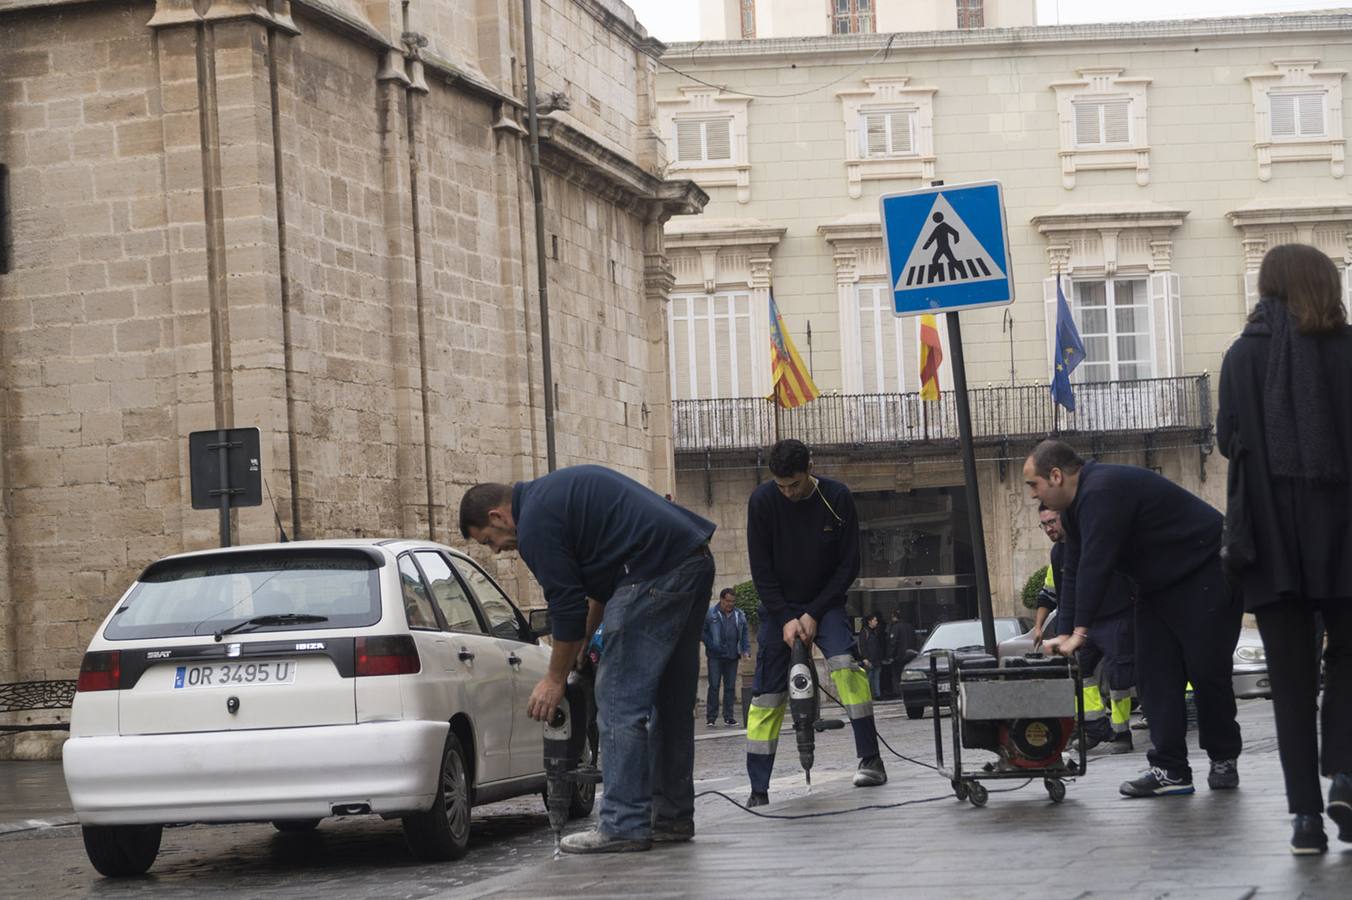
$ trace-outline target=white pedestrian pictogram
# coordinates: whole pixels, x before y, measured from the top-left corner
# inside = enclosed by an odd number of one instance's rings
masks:
[[[936,196],[925,226],[920,232],[905,265],[899,274],[894,289],[898,291],[941,284],[970,283],[1005,279],[1005,274],[941,193]]]

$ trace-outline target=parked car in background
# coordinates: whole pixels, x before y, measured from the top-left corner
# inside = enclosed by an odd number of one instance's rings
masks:
[[[458,859],[467,851],[472,806],[544,790],[543,728],[526,714],[530,692],[547,669],[549,656],[509,598],[472,559],[448,547],[421,541],[306,541],[169,556],[150,565],[117,603],[96,633],[83,660],[63,760],[66,782],[92,865],[106,876],[142,874],[154,863],[166,823],[270,821],[281,831],[311,831],[327,816],[367,815],[401,819],[411,852],[424,860]],[[571,801],[575,817],[590,813],[596,787],[579,785]]]
[[[936,650],[952,650],[960,657],[968,655],[985,655],[981,621],[976,619],[950,621],[938,624],[927,638],[919,654],[903,667],[899,681],[902,700],[909,718],[917,719],[922,717],[926,708],[933,704],[929,682],[930,660]],[[996,642],[1004,641],[1031,629],[1033,621],[1020,616],[994,619]],[[939,701],[940,705],[949,703],[949,681],[943,677],[948,671],[947,657],[939,656],[936,663],[940,674]]]
[[[1271,698],[1270,684],[1261,637],[1257,629],[1246,627],[1241,630],[1233,658],[1233,683],[1236,699]],[[1031,627],[1022,635],[1000,642],[997,655],[1002,659],[1037,652]],[[1056,610],[1049,615],[1044,628],[1044,638],[1056,634]]]

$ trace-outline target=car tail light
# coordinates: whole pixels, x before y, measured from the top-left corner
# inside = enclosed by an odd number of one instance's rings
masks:
[[[88,692],[120,689],[120,651],[98,651],[88,652],[84,655],[77,683],[77,692]]]
[[[355,672],[357,676],[374,676],[418,673],[421,667],[416,645],[410,635],[393,635],[392,636],[360,637],[356,639],[356,661]]]

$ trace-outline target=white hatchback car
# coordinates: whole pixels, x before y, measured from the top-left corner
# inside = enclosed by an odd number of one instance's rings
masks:
[[[324,817],[369,814],[401,819],[409,847],[421,859],[455,859],[466,853],[472,806],[544,790],[543,727],[525,714],[530,692],[547,669],[548,651],[500,587],[470,557],[440,544],[406,540],[300,542],[207,551],[167,557],[151,564],[121,598],[92,640],[82,664],[63,760],[65,778],[90,860],[106,876],[141,874],[158,854],[162,825],[174,823],[271,821],[281,831],[312,830]],[[596,786],[578,785],[570,806],[574,817],[590,814]],[[595,733],[588,751],[595,762]]]

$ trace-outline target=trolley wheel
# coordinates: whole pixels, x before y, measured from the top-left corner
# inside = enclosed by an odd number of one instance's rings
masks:
[[[972,782],[968,788],[968,801],[975,807],[983,807],[987,803],[988,797],[988,791],[984,786],[977,782]]]
[[[1061,803],[1064,799],[1066,795],[1066,788],[1064,782],[1056,778],[1049,778],[1044,780],[1044,785],[1050,799],[1055,803]]]
[[[960,780],[953,780],[952,785],[956,799],[961,802],[967,800],[969,795],[969,789],[967,784]]]

